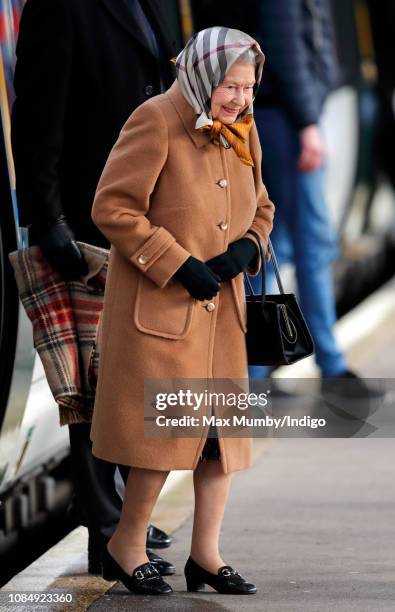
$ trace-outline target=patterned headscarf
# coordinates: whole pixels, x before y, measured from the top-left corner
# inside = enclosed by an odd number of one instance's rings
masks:
[[[231,67],[247,49],[252,49],[256,52],[257,58],[255,73],[256,83],[254,90],[255,93],[261,79],[263,66],[265,59],[258,43],[250,36],[238,30],[215,26],[201,31],[194,35],[187,43],[185,47],[176,58],[176,68],[177,78],[183,95],[193,108],[198,116],[195,127],[199,129],[205,126],[213,126],[213,121],[211,114],[211,99],[213,88],[217,87]],[[239,117],[243,117],[253,112],[252,103]]]

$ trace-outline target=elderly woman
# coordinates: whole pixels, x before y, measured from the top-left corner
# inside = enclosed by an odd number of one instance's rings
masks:
[[[144,437],[144,381],[148,379],[248,379],[245,341],[246,312],[242,271],[258,273],[260,262],[256,238],[247,232],[254,229],[266,246],[272,226],[274,208],[261,181],[261,152],[252,112],[253,96],[261,77],[264,57],[256,41],[240,31],[214,26],[195,35],[176,59],[177,79],[167,92],[152,98],[136,109],[125,125],[111,153],[98,187],[92,214],[95,223],[112,244],[102,323],[100,368],[91,434],[94,455],[105,460],[133,467],[128,477],[120,522],[103,555],[103,577],[120,580],[133,593],[166,594],[173,591],[152,566],[146,555],[146,528],[154,505],[170,470],[194,469],[195,507],[191,551],[185,570],[188,591],[199,591],[206,583],[222,593],[255,593],[257,588],[225,563],[219,552],[219,533],[233,472],[252,466],[252,439],[208,436],[166,438]]]

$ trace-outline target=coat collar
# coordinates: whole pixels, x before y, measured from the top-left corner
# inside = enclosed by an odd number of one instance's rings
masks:
[[[185,128],[195,145],[199,148],[207,145],[210,141],[210,134],[196,130],[195,125],[197,119],[197,115],[192,107],[187,101],[181,91],[178,81],[176,79],[170,88],[169,88],[165,94],[168,97],[175,108]]]
[[[98,0],[107,10],[121,27],[122,27],[152,54],[151,48],[134,17],[134,15],[128,4],[127,0]],[[158,20],[158,13],[155,0],[151,0],[152,7],[148,1],[149,12],[152,19],[155,32],[160,31],[162,34],[162,29]],[[167,46],[161,34],[159,43],[163,43]]]

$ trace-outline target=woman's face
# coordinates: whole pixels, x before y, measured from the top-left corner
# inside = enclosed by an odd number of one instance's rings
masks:
[[[239,114],[242,112],[251,104],[253,96],[253,87],[255,83],[255,65],[240,63],[234,63],[223,80],[213,91],[211,99],[211,111],[213,119],[217,119],[225,124],[230,124],[234,122]]]

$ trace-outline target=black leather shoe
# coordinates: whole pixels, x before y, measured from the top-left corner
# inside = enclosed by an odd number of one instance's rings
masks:
[[[385,390],[379,388],[375,388],[368,385],[365,380],[350,370],[344,372],[336,376],[323,377],[321,381],[321,390],[322,394],[325,399],[350,400],[375,400],[384,399],[386,394]]]
[[[204,590],[206,583],[218,592],[222,594],[254,594],[258,591],[255,585],[246,581],[241,575],[230,566],[226,565],[219,568],[216,575],[209,572],[200,566],[190,557],[189,557],[185,566],[184,570],[187,586],[187,590],[195,592]]]
[[[171,575],[175,574],[176,570],[175,566],[169,562],[164,559],[153,551],[148,548],[146,552],[151,565],[158,570],[159,574],[163,576],[167,575]]]
[[[127,574],[109,553],[106,546],[103,555],[103,579],[110,581],[117,580],[121,581],[128,590],[135,594],[152,595],[167,595],[173,592],[171,586],[165,582],[156,569],[149,562],[141,564],[135,568],[131,575]]]
[[[151,524],[149,524],[147,530],[147,548],[153,548],[155,549],[166,548],[170,546],[173,540],[173,538],[163,531]]]
[[[102,575],[102,558],[107,541],[107,540],[102,539],[100,547],[95,540],[90,538],[88,546],[88,573],[94,575]],[[173,575],[176,571],[175,566],[148,548],[146,552],[150,562],[161,575]]]

